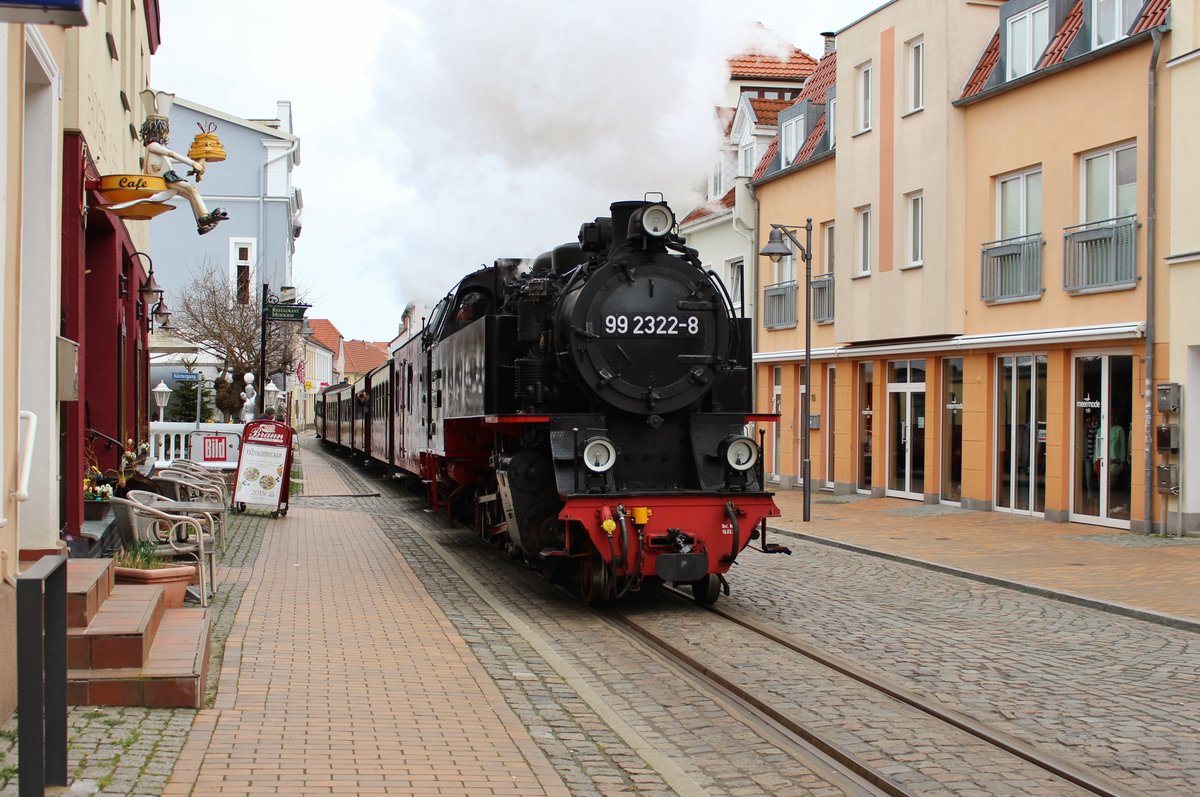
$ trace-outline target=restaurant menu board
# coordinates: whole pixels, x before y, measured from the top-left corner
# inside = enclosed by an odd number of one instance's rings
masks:
[[[235,484],[234,502],[249,505],[267,505],[277,510],[281,503],[287,504],[286,490],[290,481],[288,472],[291,464],[290,429],[285,425],[270,421],[248,423],[243,436]]]

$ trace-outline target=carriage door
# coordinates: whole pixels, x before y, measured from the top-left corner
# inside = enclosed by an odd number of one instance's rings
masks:
[[[1071,520],[1125,528],[1129,528],[1131,499],[1130,439],[1133,397],[1133,358],[1127,354],[1077,355],[1074,362],[1073,440],[1073,488]]]
[[[925,409],[925,360],[909,360],[888,362],[888,485],[887,494],[899,497],[923,499],[924,495],[924,445],[926,414]]]
[[[1041,514],[1045,512],[1047,356],[1043,355],[1017,355],[997,357],[997,448],[995,509],[1022,514]]]

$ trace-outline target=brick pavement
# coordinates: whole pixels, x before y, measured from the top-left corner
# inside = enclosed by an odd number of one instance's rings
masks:
[[[812,499],[810,523],[802,522],[802,491],[782,490],[775,497],[783,516],[771,520],[770,526],[973,573],[992,578],[1083,597],[1104,603],[1180,618],[1194,624],[1200,623],[1200,539],[1154,537],[1104,527],[1059,523],[995,512],[981,512],[890,498],[873,498],[816,493]]]
[[[287,518],[270,523],[225,648],[225,658],[214,709],[200,711],[164,794],[271,793],[369,794],[374,793],[469,794],[565,794],[569,793],[453,626],[367,514],[307,509],[297,502]],[[304,463],[306,483],[340,489],[320,457],[307,456]]]

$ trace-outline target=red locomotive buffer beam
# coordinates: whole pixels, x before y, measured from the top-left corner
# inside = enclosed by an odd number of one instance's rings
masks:
[[[703,495],[666,495],[635,497],[572,496],[568,498],[559,514],[559,520],[576,522],[568,528],[585,530],[595,549],[618,575],[660,576],[667,581],[691,581],[711,573],[725,573],[750,540],[752,532],[768,517],[777,517],[781,514],[769,494],[728,494],[723,496]],[[611,535],[607,530],[609,517],[618,522]],[[572,540],[568,545],[574,549],[577,544]]]

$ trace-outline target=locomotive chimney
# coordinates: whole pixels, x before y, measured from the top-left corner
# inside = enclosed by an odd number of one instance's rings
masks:
[[[610,207],[614,243],[622,242],[628,237],[630,220],[633,213],[648,203],[642,200],[636,201],[625,201],[613,203]]]

